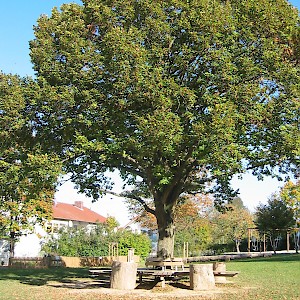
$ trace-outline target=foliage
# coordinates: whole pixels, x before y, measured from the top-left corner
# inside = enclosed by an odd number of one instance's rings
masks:
[[[230,244],[235,243],[236,251],[240,252],[239,248],[240,244],[243,239],[247,238],[248,228],[254,227],[253,217],[249,211],[244,206],[242,201],[240,199],[239,201],[235,200],[232,204],[229,205],[227,210],[224,213],[216,212],[212,220],[211,220],[213,224],[212,235],[215,242],[219,240],[223,244],[225,243]]]
[[[105,232],[110,233],[111,233],[119,227],[120,225],[116,218],[111,216],[108,216],[105,221]]]
[[[297,227],[300,227],[300,181],[298,180],[295,184],[291,181],[287,182],[281,190],[280,193],[280,199],[289,207],[294,211],[294,215],[296,222]]]
[[[146,234],[139,234],[124,230],[117,235],[117,238],[119,250],[119,254],[122,255],[127,255],[128,251],[128,249],[133,248],[135,249],[135,254],[140,256],[144,258],[148,256],[150,252],[151,248],[151,242],[149,238]]]
[[[41,152],[40,145],[35,143],[34,134],[30,126],[30,121],[27,115],[27,109],[34,100],[34,93],[37,86],[31,79],[21,79],[17,76],[0,74],[0,227],[1,235],[10,237],[13,245],[16,238],[21,234],[32,230],[34,224],[43,222],[52,217],[52,204],[56,182],[58,175],[61,170],[59,162],[55,155],[48,155]],[[13,256],[13,246],[11,250]]]
[[[135,249],[135,254],[144,257],[148,256],[151,249],[151,244],[150,240],[146,235],[133,233],[125,230],[115,231],[111,230],[110,223],[98,224],[96,229],[88,233],[84,228],[78,229],[61,230],[59,234],[51,237],[43,247],[43,250],[47,253],[55,254],[65,256],[69,256],[82,257],[86,256],[90,257],[109,256],[109,245],[112,243],[118,243],[119,255],[127,255],[128,249],[133,248]]]
[[[175,244],[174,251],[174,256],[182,256],[184,251],[184,243],[188,243],[188,256],[199,256],[208,249],[208,246],[212,240],[211,234],[211,230],[207,221],[203,220],[199,220],[199,222],[195,223],[195,227],[191,227],[183,229],[176,230],[175,238],[174,243]],[[202,221],[202,225],[201,222]]]
[[[258,229],[261,233],[265,233],[269,236],[272,247],[275,253],[276,250],[275,239],[280,233],[280,231],[287,231],[290,227],[294,227],[295,225],[294,213],[292,209],[285,204],[280,198],[279,195],[273,194],[269,200],[267,204],[260,204],[256,209],[256,216],[255,223]]]
[[[184,242],[188,242],[188,256],[196,256],[201,254],[208,246],[212,239],[211,236],[211,227],[207,218],[206,210],[212,206],[212,200],[208,196],[202,195],[197,195],[192,197],[190,196],[182,197],[176,207],[176,210],[174,214],[174,223],[176,227],[174,245],[174,253],[181,256],[183,252],[183,246]]]
[[[225,210],[222,213],[215,210],[210,215],[210,220],[212,224],[212,235],[213,243],[212,248],[216,250],[220,248],[226,248],[226,251],[233,251],[232,246],[235,245],[236,252],[240,252],[240,246],[244,239],[248,238],[247,237],[248,228],[254,226],[252,214],[249,211],[244,205],[240,197],[236,197],[231,203],[227,205]]]
[[[142,203],[147,211],[155,215],[159,232],[159,256],[170,256],[174,227],[174,211],[180,195],[184,193],[202,193],[207,186],[217,199],[216,206],[232,196],[230,181],[234,174],[250,170],[260,178],[263,174],[279,176],[288,172],[296,172],[299,155],[298,113],[299,105],[299,14],[285,0],[229,1],[191,1],[171,0],[159,1],[83,0],[83,6],[74,4],[62,5],[61,10],[53,9],[51,17],[41,16],[35,29],[35,39],[30,43],[31,57],[42,92],[37,95],[36,105],[32,107],[32,122],[35,126],[36,138],[44,139],[44,146],[59,152],[64,159],[66,171],[73,173],[73,180],[81,191],[97,199],[112,185],[103,173],[108,169],[118,169],[126,183],[134,185],[136,189],[125,195]],[[147,199],[153,200],[154,208],[147,205]]]

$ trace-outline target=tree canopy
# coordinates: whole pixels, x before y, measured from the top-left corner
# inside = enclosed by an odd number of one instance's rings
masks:
[[[138,188],[126,195],[144,204],[145,209],[156,216],[159,232],[158,255],[168,256],[172,253],[174,228],[173,220],[174,210],[179,197],[183,193],[199,193],[208,187],[220,203],[233,195],[230,185],[230,180],[234,174],[250,170],[260,178],[263,174],[278,176],[285,173],[296,171],[299,154],[298,114],[299,106],[299,40],[300,35],[298,11],[285,0],[242,0],[220,1],[200,0],[194,1],[172,0],[160,1],[112,0],[83,0],[83,6],[75,4],[63,5],[60,10],[54,8],[50,17],[41,16],[34,30],[35,39],[30,42],[31,56],[42,92],[38,95],[36,104],[32,109],[32,121],[37,138],[43,139],[46,148],[59,151],[65,162],[65,169],[73,174],[73,180],[83,192],[97,199],[111,184],[104,174],[108,170],[118,169],[124,181]],[[148,205],[145,199],[153,199],[153,206]]]
[[[280,199],[280,195],[274,194],[269,199],[267,204],[260,204],[256,209],[256,216],[255,223],[258,229],[261,233],[265,233],[269,236],[271,244],[275,253],[276,247],[275,238],[280,235],[281,231],[286,231],[290,228],[295,227],[296,221],[294,217],[294,213],[292,208],[288,207],[286,203]]]
[[[35,223],[43,222],[52,216],[52,207],[53,199],[57,178],[61,169],[59,161],[54,155],[48,155],[42,152],[40,146],[34,142],[34,138],[30,123],[29,116],[27,116],[27,108],[34,99],[34,93],[36,84],[30,79],[22,79],[17,76],[9,75],[5,75],[1,73],[0,76],[0,232],[2,236],[11,237],[13,245],[16,238],[27,230],[32,230]],[[13,246],[11,250],[13,256]]]

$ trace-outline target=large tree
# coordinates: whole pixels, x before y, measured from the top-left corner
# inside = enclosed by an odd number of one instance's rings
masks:
[[[83,6],[75,4],[63,5],[60,10],[53,9],[51,17],[41,16],[35,28],[35,38],[30,44],[32,60],[39,84],[43,90],[38,96],[32,122],[35,126],[36,137],[44,139],[44,145],[57,151],[64,157],[66,170],[73,174],[73,180],[81,190],[96,199],[112,185],[105,175],[105,171],[118,169],[124,181],[137,187],[128,196],[144,204],[144,208],[156,217],[159,235],[158,256],[170,256],[173,250],[174,212],[179,196],[184,193],[200,193],[208,186],[220,203],[233,194],[229,184],[234,174],[250,170],[257,176],[274,175],[276,171],[283,173],[295,171],[300,148],[298,131],[299,87],[299,14],[284,0],[234,0],[230,1],[208,0],[187,1],[179,0],[158,1],[114,0],[83,0]],[[148,205],[145,199],[153,199],[153,206]]]
[[[53,155],[50,156],[41,152],[41,147],[36,143],[27,112],[27,108],[31,105],[38,87],[34,81],[27,78],[20,78],[17,76],[7,75],[0,73],[0,234],[5,237],[9,237],[11,241],[11,256],[14,256],[14,244],[17,238],[21,235],[32,231],[34,224],[43,222],[52,217],[52,207],[54,192],[58,174],[61,170],[59,160]]]

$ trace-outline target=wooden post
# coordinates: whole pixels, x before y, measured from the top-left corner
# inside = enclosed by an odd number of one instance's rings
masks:
[[[186,258],[188,261],[189,253],[189,244],[190,243],[186,242]]]
[[[134,253],[135,249],[134,248],[130,248],[129,250],[128,248],[127,262],[134,262]]]
[[[190,267],[190,288],[194,290],[210,290],[215,288],[215,280],[213,272],[213,264],[191,264]]]
[[[220,272],[224,272],[225,274],[226,270],[226,264],[223,262],[214,262],[213,265],[213,271]],[[227,281],[225,276],[215,276],[215,283],[226,283]]]
[[[136,285],[137,269],[137,264],[133,262],[124,262],[114,261],[112,265],[112,270],[110,280],[110,288],[124,290],[131,290],[135,289]]]
[[[188,242],[184,242],[183,249],[183,258],[186,262],[188,258],[188,250],[189,252],[188,247]]]
[[[250,242],[251,236],[251,230],[252,229],[248,228],[248,251],[250,254],[251,250],[251,240]]]

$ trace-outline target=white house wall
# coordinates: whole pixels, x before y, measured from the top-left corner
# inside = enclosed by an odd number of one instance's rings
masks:
[[[35,257],[40,256],[41,248],[41,243],[42,239],[36,234],[34,233],[32,234],[24,235],[20,237],[19,241],[15,244],[15,254],[14,252],[15,257]]]
[[[0,239],[0,264],[6,266],[8,265],[9,259],[9,245],[10,245],[9,241],[4,239]]]
[[[38,257],[44,255],[41,252],[42,245],[47,235],[52,234],[63,228],[86,228],[87,232],[89,232],[97,226],[91,223],[75,221],[61,220],[51,220],[49,224],[43,227],[40,225],[35,225],[34,233],[24,235],[20,237],[18,242],[16,242],[15,247],[15,257]],[[48,233],[46,228],[48,227]],[[50,229],[49,227],[50,224]]]

